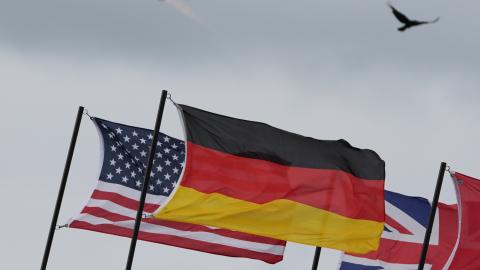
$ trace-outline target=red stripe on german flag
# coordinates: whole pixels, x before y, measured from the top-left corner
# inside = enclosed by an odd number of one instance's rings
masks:
[[[336,170],[289,167],[268,161],[251,159],[224,153],[188,142],[188,160],[194,161],[188,168],[188,177],[183,178],[181,185],[205,193],[218,193],[234,198],[259,204],[279,199],[285,199],[337,213],[346,217],[366,219],[380,222],[384,222],[384,213],[375,209],[382,209],[384,202],[379,202],[377,198],[382,196],[384,189],[383,181],[363,181],[351,174]],[[364,206],[374,206],[373,208]]]
[[[357,253],[365,253],[377,249],[384,222],[384,163],[374,151],[355,148],[344,140],[330,141],[318,140],[284,131],[261,123],[236,119],[200,110],[180,104],[187,135],[187,159],[180,185],[169,203],[162,209],[157,210],[155,218],[213,226],[295,242],[332,248]]]

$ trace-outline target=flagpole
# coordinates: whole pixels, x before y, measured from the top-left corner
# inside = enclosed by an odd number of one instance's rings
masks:
[[[55,207],[47,240],[45,248],[41,266],[40,270],[45,270],[48,262],[49,256],[57,222],[59,213],[61,206],[66,185],[71,164],[78,135],[83,113],[85,107],[79,106],[76,119],[72,136],[68,152],[61,182],[58,193]]]
[[[139,207],[137,213],[132,237],[126,266],[126,270],[130,270],[132,266],[139,230],[143,213],[145,200],[148,186],[150,178],[150,174],[152,169],[159,132],[160,127],[163,115],[164,108],[167,95],[167,91],[163,89],[156,119],[153,137],[149,153],[147,167],[145,172],[141,195],[139,202]]]
[[[312,266],[312,270],[317,270],[318,268],[318,264],[320,256],[321,251],[321,247],[316,247],[314,257]]]
[[[438,203],[442,185],[445,171],[446,167],[446,163],[442,162],[440,166],[437,182],[433,199],[432,203],[432,207],[430,213],[428,226],[425,235],[422,251],[418,268],[418,270],[423,270],[426,259],[428,249],[433,225],[435,218]]]

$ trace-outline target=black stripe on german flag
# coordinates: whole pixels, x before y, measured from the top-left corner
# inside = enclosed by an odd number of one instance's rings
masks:
[[[263,123],[238,119],[217,114],[184,105],[178,105],[182,108],[188,141],[201,146],[237,156],[274,162],[285,166],[318,169],[339,170],[350,174],[362,180],[385,180],[385,164],[378,154],[372,150],[355,148],[344,140],[320,140],[288,132]]]

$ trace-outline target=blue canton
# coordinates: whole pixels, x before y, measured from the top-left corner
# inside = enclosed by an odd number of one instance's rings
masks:
[[[104,153],[103,162],[99,181],[100,180],[105,182],[119,184],[140,191],[142,187],[148,159],[149,151],[153,137],[153,131],[146,129],[120,124],[97,118],[93,118],[102,136]],[[149,182],[148,191],[149,194],[168,196],[172,191],[177,183],[184,164],[185,156],[185,146],[184,142],[159,132],[159,137],[157,143],[155,156]]]

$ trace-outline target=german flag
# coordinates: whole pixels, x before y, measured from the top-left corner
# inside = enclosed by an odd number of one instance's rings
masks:
[[[187,138],[186,161],[177,189],[169,202],[154,213],[155,218],[189,223],[213,226],[310,245],[326,247],[353,253],[366,253],[377,249],[384,224],[384,191],[385,163],[374,151],[354,148],[346,140],[320,140],[295,134],[261,123],[237,119],[212,113],[184,105],[177,105],[183,118]]]

